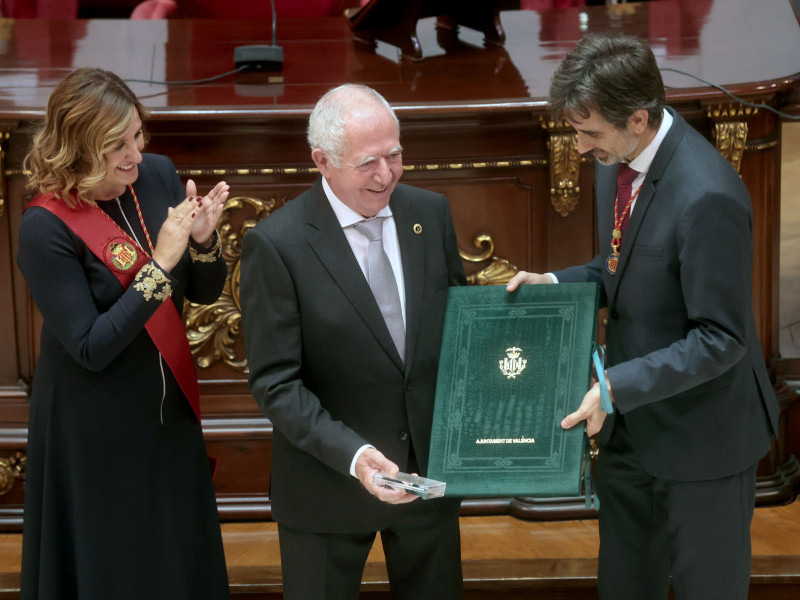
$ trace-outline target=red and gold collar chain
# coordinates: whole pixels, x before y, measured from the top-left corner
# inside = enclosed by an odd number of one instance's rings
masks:
[[[614,207],[614,227],[612,233],[611,245],[612,251],[611,255],[606,259],[606,268],[612,275],[616,273],[619,259],[619,248],[621,244],[622,236],[622,224],[630,210],[633,203],[638,196],[642,186],[640,185],[631,196],[626,205],[621,215],[618,215],[619,195],[616,196]]]
[[[142,248],[137,239],[123,229],[108,215],[97,206],[95,207],[99,210],[129,239],[145,254],[149,256],[152,256],[154,249],[149,233],[145,224],[138,199],[132,186],[128,185],[133,199],[139,221],[146,238],[146,240],[150,251],[149,255],[146,250]],[[121,204],[119,209],[122,211]]]

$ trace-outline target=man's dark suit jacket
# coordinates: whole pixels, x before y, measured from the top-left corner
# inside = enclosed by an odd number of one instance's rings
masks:
[[[608,374],[617,409],[624,417],[636,454],[644,469],[654,477],[686,481],[713,479],[739,472],[758,461],[768,449],[770,435],[777,433],[778,406],[764,365],[751,308],[752,247],[752,209],[745,184],[718,151],[670,108],[674,120],[647,173],[623,240],[618,268],[614,277],[604,267],[610,250],[617,166],[596,165],[596,184],[600,253],[590,264],[555,273],[560,282],[593,280],[603,284],[609,312],[606,334]],[[610,438],[613,416],[605,421],[600,441]]]
[[[369,443],[398,465],[401,471],[408,470],[411,443],[423,473],[427,464],[437,369],[448,286],[466,283],[447,201],[443,196],[398,183],[390,202],[399,239],[406,293],[406,359],[403,365],[370,289],[318,179],[311,188],[250,230],[243,239],[241,289],[243,331],[250,371],[251,394],[275,427],[272,445],[271,496],[274,520],[303,531],[341,533],[377,531],[385,527],[394,507],[373,498],[349,472],[352,459],[360,447]]]

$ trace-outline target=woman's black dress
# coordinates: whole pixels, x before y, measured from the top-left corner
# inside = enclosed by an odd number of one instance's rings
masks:
[[[22,567],[22,599],[141,600],[225,599],[230,595],[211,474],[201,428],[187,400],[143,326],[159,304],[131,286],[125,290],[113,274],[60,219],[42,207],[32,207],[25,212],[20,228],[18,262],[43,321],[40,352],[32,385],[28,441]],[[169,207],[182,201],[186,193],[169,158],[145,153],[134,187],[153,246]],[[168,276],[173,290],[171,299],[181,311],[184,296],[197,303],[213,303],[221,293],[228,268],[221,256],[213,261],[192,260],[188,251]],[[137,238],[147,247],[130,191],[119,199]],[[129,231],[115,200],[98,203],[125,231]]]

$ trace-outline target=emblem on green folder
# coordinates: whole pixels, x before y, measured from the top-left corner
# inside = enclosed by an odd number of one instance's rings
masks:
[[[522,349],[516,347],[506,348],[507,357],[499,361],[499,368],[508,379],[516,378],[525,368],[527,363],[526,359],[521,358]]]

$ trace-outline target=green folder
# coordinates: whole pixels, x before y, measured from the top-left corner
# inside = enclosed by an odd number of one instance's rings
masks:
[[[599,287],[593,283],[563,283],[554,285],[524,285],[511,294],[502,286],[455,287],[449,289],[436,391],[428,472],[427,477],[445,482],[447,496],[575,496],[581,493],[585,452],[585,432],[581,424],[570,430],[561,429],[560,421],[579,406],[590,384],[592,348],[596,332]]]

